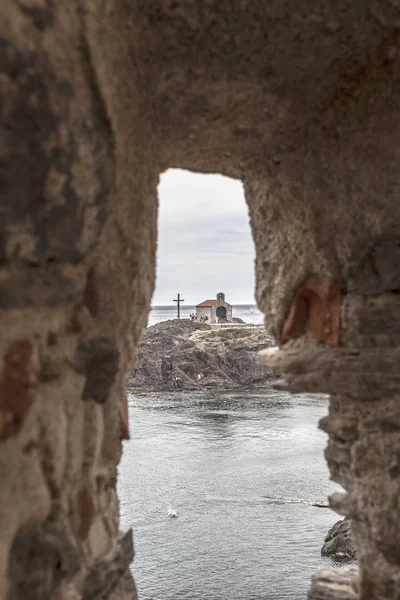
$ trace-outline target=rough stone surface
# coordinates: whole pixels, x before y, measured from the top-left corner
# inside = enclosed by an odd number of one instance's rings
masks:
[[[85,582],[83,593],[83,600],[108,600],[108,599],[129,566],[133,558],[133,546],[132,531],[130,529],[124,534],[119,535],[109,553],[103,557],[95,564],[93,569],[89,574]]]
[[[39,573],[54,600],[80,599],[89,574],[114,545],[119,519],[115,485],[122,438],[128,437],[124,379],[132,367],[154,288],[157,225],[157,186],[160,173],[171,167],[218,173],[243,180],[256,252],[257,297],[269,333],[280,342],[279,357],[270,360],[285,371],[288,389],[306,392],[324,390],[331,394],[329,414],[322,425],[330,437],[326,454],[332,477],[346,488],[347,495],[335,496],[330,503],[350,517],[360,556],[360,586],[357,592],[361,600],[397,600],[400,593],[399,467],[400,437],[398,354],[399,333],[400,111],[400,8],[394,0],[302,0],[59,0],[2,0],[0,8],[0,431],[0,600],[17,597],[32,561],[21,540],[37,539],[51,515],[57,548],[65,535],[79,556],[78,570],[57,570],[44,549],[44,562],[35,562],[32,587],[40,595]],[[127,566],[109,597],[113,600],[133,598],[134,588]],[[76,502],[81,489],[87,490],[94,503],[83,536]],[[325,295],[309,288],[310,277],[339,283],[334,294]],[[343,588],[331,584],[330,597],[340,598]],[[293,306],[291,326],[282,334]]]
[[[357,567],[349,567],[338,572],[336,571],[322,570],[313,577],[311,587],[308,593],[308,600],[358,600],[360,588],[359,581],[359,572]]]
[[[353,539],[351,528],[351,521],[347,517],[335,523],[326,536],[321,551],[322,556],[328,556],[338,561],[348,561],[357,559],[358,552]]]
[[[17,340],[9,346],[4,357],[4,366],[0,378],[0,440],[18,433],[34,400],[34,392],[38,385],[41,368],[41,354],[38,339]]]

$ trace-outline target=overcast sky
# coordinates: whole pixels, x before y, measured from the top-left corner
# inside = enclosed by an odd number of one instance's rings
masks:
[[[247,207],[245,202],[242,183],[219,175],[202,175],[180,170],[170,170],[161,176],[159,188],[159,233],[157,259],[157,274],[156,289],[152,301],[152,305],[164,305],[171,304],[177,293],[181,293],[186,305],[199,303],[206,299],[214,298],[217,292],[225,292],[227,302],[234,304],[254,304],[254,245],[251,237]]]

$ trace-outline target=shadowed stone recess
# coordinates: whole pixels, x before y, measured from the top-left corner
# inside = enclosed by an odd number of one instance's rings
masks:
[[[115,379],[119,366],[119,352],[115,341],[107,338],[99,337],[85,342],[78,346],[76,357],[76,370],[86,375],[86,382],[82,394],[82,400],[93,400],[99,403],[103,403],[107,400],[110,389]]]

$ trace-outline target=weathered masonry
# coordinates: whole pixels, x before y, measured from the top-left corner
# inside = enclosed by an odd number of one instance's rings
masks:
[[[208,323],[217,323],[232,322],[232,305],[226,302],[224,293],[218,293],[215,299],[206,300],[196,305],[196,316],[198,319],[207,318]]]
[[[220,173],[244,181],[257,257],[257,297],[269,330],[276,337],[280,351],[263,358],[286,374],[285,386],[292,391],[326,392],[331,395],[329,414],[321,424],[329,437],[326,455],[332,476],[347,492],[331,499],[334,509],[351,517],[362,558],[359,571],[322,575],[313,582],[310,598],[394,600],[400,596],[400,349],[400,6],[396,0],[60,0],[2,0],[0,8],[0,153],[0,309],[1,313],[0,370],[0,600],[132,599],[136,595],[129,568],[134,554],[130,533],[119,533],[116,469],[128,430],[125,383],[147,315],[154,282],[158,174],[170,167]]]

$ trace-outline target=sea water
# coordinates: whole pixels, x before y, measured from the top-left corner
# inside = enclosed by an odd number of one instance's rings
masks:
[[[267,388],[256,392],[189,392],[148,393],[129,397],[131,440],[125,442],[118,480],[122,525],[134,529],[135,553],[133,571],[141,600],[305,600],[310,578],[320,567],[331,567],[330,561],[321,557],[320,551],[325,535],[338,517],[328,509],[312,505],[326,501],[327,494],[339,488],[331,482],[323,455],[327,436],[317,428],[318,420],[327,413],[327,399],[323,396],[293,396]],[[170,517],[173,510],[178,518]]]

